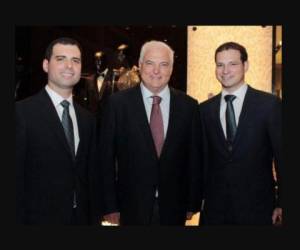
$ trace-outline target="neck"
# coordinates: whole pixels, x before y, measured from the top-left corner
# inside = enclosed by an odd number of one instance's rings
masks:
[[[231,94],[232,93],[241,87],[244,83],[245,82],[241,82],[240,84],[227,88],[223,86],[223,89],[227,91],[227,92]]]
[[[72,88],[65,88],[67,89],[60,88],[55,85],[52,84],[48,82],[48,84],[49,88],[50,88],[65,99],[68,99],[72,94]]]
[[[158,88],[151,88],[151,89],[147,87],[144,85],[153,95],[157,95],[161,92],[163,91],[166,86],[165,86]]]

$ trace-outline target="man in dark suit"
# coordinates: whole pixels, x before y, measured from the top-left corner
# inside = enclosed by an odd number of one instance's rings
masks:
[[[72,225],[85,225],[94,223],[97,215],[95,200],[95,193],[93,189],[95,183],[92,179],[95,174],[95,136],[96,122],[93,116],[73,101],[72,96],[72,90],[75,84],[79,81],[81,72],[81,47],[78,42],[70,38],[63,37],[55,40],[48,46],[43,63],[43,69],[48,75],[48,82],[45,88],[35,95],[31,97],[16,103],[16,150],[17,190],[17,224],[49,224]]]
[[[140,85],[118,92],[110,97],[104,110],[101,126],[100,147],[104,201],[103,204],[104,220],[114,224],[127,225],[184,225],[186,218],[191,219],[193,212],[197,211],[199,207],[197,203],[199,176],[199,161],[197,151],[196,133],[199,128],[199,118],[197,101],[183,93],[169,87],[168,83],[172,73],[174,52],[167,44],[159,41],[150,41],[143,45],[140,53],[139,66],[142,81]]]
[[[201,224],[262,225],[280,224],[282,220],[282,210],[280,202],[280,181],[282,164],[281,123],[281,100],[274,95],[254,89],[244,82],[245,74],[249,67],[247,52],[243,46],[234,42],[228,42],[218,47],[215,53],[216,71],[216,76],[222,87],[221,93],[200,104],[202,127],[204,170],[204,192],[201,215]],[[273,161],[276,170],[277,184],[276,188],[273,174]]]

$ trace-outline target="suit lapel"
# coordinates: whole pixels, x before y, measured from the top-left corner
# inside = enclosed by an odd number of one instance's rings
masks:
[[[175,138],[176,138],[176,131],[177,125],[180,123],[177,121],[180,121],[180,113],[181,111],[179,107],[178,106],[178,98],[176,98],[176,93],[171,87],[170,90],[170,102],[169,119],[166,137],[164,143],[161,154],[161,157],[163,157],[166,153],[169,147],[167,146],[170,144],[172,144],[172,139]]]
[[[73,102],[76,116],[78,128],[79,140],[79,142],[76,155],[75,157],[77,158],[79,157],[82,150],[82,146],[85,138],[84,133],[84,125],[82,117],[82,115],[78,106],[77,103]]]
[[[220,110],[221,94],[218,94],[215,98],[213,104],[212,106],[211,104],[211,109],[209,113],[211,114],[213,122],[212,124],[216,125],[215,126],[215,130],[216,132],[218,137],[220,138],[220,142],[221,142],[224,149],[227,149],[226,137],[225,136],[220,119]]]
[[[255,98],[254,99],[253,96],[254,92],[252,88],[248,85],[248,87],[244,100],[240,116],[238,125],[235,139],[233,145],[233,151],[235,150],[236,146],[237,146],[242,134],[243,134],[243,131],[247,125],[247,121],[249,121],[249,116],[255,109],[255,104],[254,106]]]
[[[157,159],[157,156],[154,142],[152,136],[151,131],[146,112],[142,94],[141,91],[139,84],[138,86],[134,87],[135,88],[131,99],[132,103],[131,107],[136,107],[135,111],[137,112],[134,115],[135,118],[132,119],[137,119],[140,128],[145,138],[144,142],[146,143],[148,148],[149,148],[149,152],[153,152],[151,154],[153,158],[153,159]]]
[[[62,125],[56,110],[51,100],[51,99],[45,89],[43,89],[38,97],[38,101],[39,101],[41,105],[39,106],[41,114],[41,117],[47,121],[47,126],[49,126],[51,131],[57,136],[59,142],[60,142],[70,155],[72,157],[73,157],[66,138]]]

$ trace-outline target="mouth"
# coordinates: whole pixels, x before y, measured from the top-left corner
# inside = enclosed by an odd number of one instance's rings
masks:
[[[66,78],[70,78],[74,76],[74,73],[70,72],[64,72],[63,71],[62,76]]]
[[[232,76],[222,76],[222,80],[226,81],[232,79]]]
[[[159,76],[151,76],[151,79],[154,80],[160,80],[162,78]]]

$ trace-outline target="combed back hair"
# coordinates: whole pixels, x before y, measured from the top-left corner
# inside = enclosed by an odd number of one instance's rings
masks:
[[[217,53],[221,52],[225,50],[233,49],[234,50],[238,50],[240,53],[240,58],[243,64],[244,64],[244,62],[248,60],[248,55],[245,47],[235,42],[226,42],[218,47],[215,52],[215,61],[216,63],[216,59]]]
[[[173,65],[174,59],[174,52],[172,48],[164,42],[155,40],[152,40],[147,42],[142,45],[140,53],[139,62],[142,62],[144,58],[144,55],[147,49],[152,46],[161,46],[167,48],[167,49],[169,52],[171,64]]]
[[[57,44],[70,45],[74,45],[78,47],[80,51],[81,55],[82,53],[82,48],[79,42],[76,40],[72,38],[66,37],[61,37],[57,39],[56,39],[49,44],[45,52],[45,59],[47,59],[49,61],[52,55],[53,51],[53,47]]]

